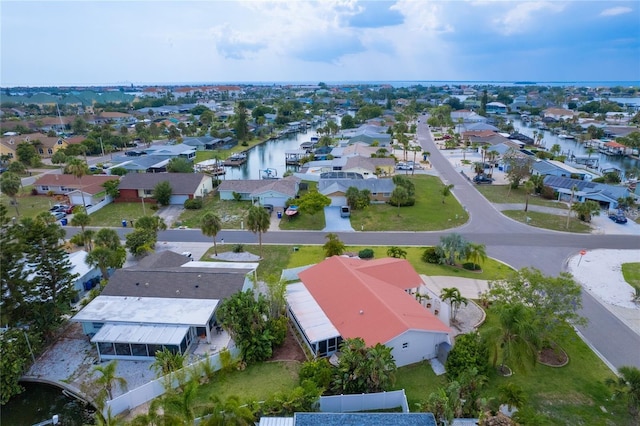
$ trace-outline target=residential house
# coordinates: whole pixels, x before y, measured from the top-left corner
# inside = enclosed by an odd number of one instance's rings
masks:
[[[270,204],[276,207],[284,207],[287,200],[296,196],[298,192],[301,179],[293,176],[289,176],[281,179],[253,180],[223,180],[217,188],[221,200],[235,200],[234,194],[239,194],[241,200],[249,200],[253,202],[257,202],[261,205]]]
[[[555,160],[537,160],[532,166],[532,175],[565,177],[574,179],[585,180],[585,177],[591,177],[591,175],[584,170],[577,169],[559,161]]]
[[[183,139],[183,145],[185,145],[193,148],[197,151],[212,150],[219,146],[223,145],[224,143],[223,139],[219,138],[215,138],[210,136],[202,136],[200,137],[189,137]]]
[[[489,114],[507,114],[508,112],[508,108],[505,104],[498,102],[489,102],[486,106],[486,112]]]
[[[578,115],[574,111],[562,108],[548,108],[543,110],[542,114],[543,118],[552,119],[556,121],[565,120],[570,120]]]
[[[463,123],[471,123],[486,122],[487,118],[476,113],[476,112],[468,110],[458,110],[456,111],[452,111],[450,116],[454,124],[457,124],[461,119]]]
[[[367,189],[371,194],[371,203],[383,203],[388,202],[395,187],[392,179],[320,179],[318,183],[318,191],[322,194],[330,198],[332,206],[341,206],[348,205],[345,194],[350,187],[355,187],[361,191]]]
[[[309,412],[297,412],[291,417],[262,417],[259,422],[258,426],[309,426],[324,425],[329,426],[348,425],[371,426],[436,426],[437,424],[433,413],[369,413],[365,412],[349,413]]]
[[[180,143],[182,144],[170,145],[157,145],[153,146],[143,149],[143,150],[147,155],[168,158],[168,159],[175,158],[183,158],[190,161],[194,161],[196,154],[196,150],[194,147]]]
[[[172,205],[182,205],[187,199],[200,198],[205,196],[213,191],[213,185],[212,178],[204,174],[196,173],[132,173],[122,177],[119,188],[119,195],[115,202],[140,202],[144,199],[154,203],[157,201],[153,198],[153,191],[159,183],[167,181],[171,184],[172,192],[169,203]]]
[[[69,253],[68,258],[71,264],[70,274],[77,275],[74,284],[74,288],[77,293],[74,302],[78,301],[90,290],[97,285],[103,277],[102,277],[100,269],[95,266],[88,265],[86,261],[88,254],[85,250]]]
[[[376,143],[380,147],[387,147],[392,143],[390,134],[388,134],[386,128],[372,125],[363,125],[355,129],[349,129],[342,131],[339,135],[340,139],[348,140],[348,144],[359,142],[365,143],[369,145]]]
[[[241,263],[193,262],[186,257],[169,251],[149,255],[133,267],[117,270],[101,293],[71,319],[81,324],[84,332],[96,346],[100,361],[112,359],[133,360],[152,360],[156,353],[166,348],[173,353],[187,353],[190,347],[202,339],[210,344],[216,325],[216,311],[222,301],[238,291],[245,291],[252,287],[258,263]]]
[[[616,186],[569,178],[548,175],[544,179],[544,185],[554,189],[558,194],[558,200],[569,202],[573,196],[573,202],[583,202],[587,200],[591,200],[600,204],[603,208],[614,209],[618,208],[618,199],[628,197],[630,193],[628,188],[623,186]]]
[[[297,273],[301,282],[287,285],[286,296],[288,314],[301,336],[304,343],[316,357],[328,357],[337,352],[341,342],[348,338],[362,338],[368,347],[380,343],[390,347],[397,367],[435,358],[440,347],[450,347],[451,329],[437,317],[419,303],[413,295],[423,284],[422,279],[405,259],[386,258],[370,260],[334,256]]]
[[[71,174],[45,174],[37,178],[34,184],[34,188],[38,195],[47,195],[51,194],[68,196],[70,204],[79,205],[83,205],[83,200],[86,205],[95,205],[105,198],[105,190],[103,186],[105,182],[119,179],[119,176],[101,175],[86,175],[81,178],[78,178]]]
[[[125,156],[120,156],[114,157],[111,161],[112,166],[107,169],[108,174],[113,168],[123,168],[129,172],[138,173],[147,173],[151,174],[156,173],[163,173],[167,171],[167,165],[171,158],[152,156],[148,156],[136,151],[127,151]]]
[[[40,133],[30,133],[32,134],[16,135],[9,135],[1,138],[0,149],[2,154],[11,155],[13,159],[17,158],[15,151],[17,147],[20,143],[29,143],[33,144],[38,155],[42,158],[50,158],[53,154],[59,150],[67,147],[68,143],[64,138],[56,136],[57,137],[50,137]]]

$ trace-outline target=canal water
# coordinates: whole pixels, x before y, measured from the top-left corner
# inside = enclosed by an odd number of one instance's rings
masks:
[[[228,179],[232,180],[241,179],[262,179],[262,171],[268,168],[276,171],[276,177],[281,178],[288,169],[297,170],[292,166],[286,166],[285,161],[285,152],[299,150],[302,143],[310,141],[312,137],[318,136],[314,126],[305,132],[294,133],[286,135],[277,139],[268,141],[251,149],[247,153],[247,162],[241,166],[225,167],[226,174],[219,177],[222,179]]]
[[[62,389],[49,385],[37,383],[22,383],[26,391],[13,398],[6,404],[0,407],[0,425],[5,426],[30,426],[46,420],[50,420],[55,415],[59,415],[59,425],[66,426],[78,426],[90,424],[94,424],[94,411],[86,408],[84,404],[63,394]]]
[[[554,144],[558,144],[561,148],[562,155],[588,155],[587,151],[587,147],[576,139],[567,139],[561,138],[547,130],[542,131],[529,123],[521,121],[519,118],[512,118],[515,130],[533,138],[533,131],[542,132],[544,137],[542,142],[548,151]],[[599,158],[599,169],[610,165],[615,166],[625,171],[635,167],[640,167],[640,161],[634,159],[629,157],[615,156],[609,156],[596,152],[591,154],[591,158]]]

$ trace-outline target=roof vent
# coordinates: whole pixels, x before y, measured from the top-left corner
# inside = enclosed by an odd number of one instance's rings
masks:
[[[199,288],[199,285],[195,285],[195,288]]]
[[[141,284],[138,282],[136,282],[135,285],[138,286]]]
[[[176,294],[180,294],[180,290],[176,290]]]
[[[148,287],[149,285],[148,281],[147,283],[146,281],[145,286]]]
[[[361,309],[359,312],[360,315],[363,315],[364,313],[363,309],[362,311]]]

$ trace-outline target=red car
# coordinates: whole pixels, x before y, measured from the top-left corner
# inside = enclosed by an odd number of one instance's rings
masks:
[[[75,207],[78,207],[74,205],[70,205],[72,206],[68,206],[63,210],[62,211],[67,214],[72,214]]]

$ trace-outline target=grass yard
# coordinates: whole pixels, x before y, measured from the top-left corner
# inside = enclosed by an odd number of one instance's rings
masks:
[[[351,223],[354,229],[363,229],[367,231],[430,231],[447,229],[459,226],[467,222],[468,214],[453,196],[448,196],[443,205],[441,192],[444,185],[439,178],[425,175],[409,176],[415,185],[416,195],[415,205],[410,207],[395,207],[388,204],[373,204],[365,210],[356,210],[351,212]]]
[[[282,270],[288,268],[288,264],[290,256],[293,252],[293,246],[277,245],[263,245],[263,258],[257,270],[258,277],[261,279],[270,275],[274,275],[279,278]],[[217,243],[218,253],[228,252],[232,251],[237,244],[223,244]],[[249,245],[243,244],[243,250],[256,255],[260,255],[260,250],[259,245]],[[201,260],[206,261],[210,261],[214,253],[213,245],[203,256]]]
[[[522,204],[526,204],[526,195],[522,186],[509,192],[509,185],[475,185],[476,189],[491,203],[506,204],[511,204],[515,203]],[[529,204],[551,207],[562,209],[566,209],[568,208],[566,204],[551,200],[545,199],[539,196],[529,196]]]
[[[623,276],[626,282],[636,289],[636,291],[640,293],[640,262],[635,262],[631,263],[626,263],[622,264],[622,270]]]
[[[525,373],[516,372],[512,377],[501,377],[492,368],[489,375],[489,382],[482,393],[484,397],[496,397],[498,386],[512,381],[522,388],[528,398],[528,403],[539,415],[543,416],[544,421],[536,424],[553,425],[629,425],[633,423],[626,409],[626,405],[619,399],[611,400],[611,389],[604,383],[607,378],[616,377],[570,327],[566,327],[566,334],[556,342],[569,354],[569,364],[560,368],[549,367],[538,364]],[[480,330],[481,332],[497,324],[497,318],[488,311],[487,320]],[[600,408],[605,407],[606,412]]]
[[[455,268],[450,266],[430,264],[422,261],[421,258],[424,248],[418,247],[402,247],[407,253],[407,259],[419,274],[425,274],[431,276],[457,276],[465,278],[492,280],[503,278],[512,271],[507,265],[492,259],[488,259],[482,265],[483,269],[482,272],[475,272],[459,268]],[[292,268],[320,262],[324,257],[324,252],[322,246],[300,246],[297,252],[289,251],[289,261],[285,268]],[[365,248],[370,248],[374,250],[375,256],[377,258],[387,257],[387,246],[375,246],[371,247],[357,246],[347,246],[346,251],[356,253]]]
[[[324,212],[319,212],[314,215],[299,213],[295,216],[291,217],[284,215],[280,221],[279,228],[282,230],[320,230],[324,229],[326,222]]]
[[[204,200],[203,208],[198,210],[184,210],[175,224],[177,226],[185,226],[189,228],[200,228],[201,219],[207,211],[212,211],[222,220],[222,229],[241,229],[241,223],[244,219],[251,205],[250,201],[220,200],[217,192],[213,195],[207,196]]]
[[[446,384],[446,380],[445,376],[436,376],[429,362],[425,361],[419,363],[399,368],[396,374],[396,382],[393,390],[404,389],[406,395],[410,411],[416,411],[415,404],[424,402],[430,393],[434,392]]]
[[[41,195],[31,195],[32,186],[29,186],[22,188],[16,197],[17,199],[19,216],[17,216],[15,205],[12,205],[12,199],[4,194],[0,195],[0,203],[7,207],[8,215],[9,217],[26,218],[32,218],[43,212],[48,212],[52,205],[65,202],[66,197],[61,197]]]
[[[520,222],[525,223],[531,226],[552,230],[579,233],[590,233],[592,229],[589,225],[579,220],[572,215],[569,222],[569,229],[566,228],[567,218],[563,216],[545,213],[529,211],[525,212],[521,210],[506,210],[501,212],[505,215]],[[527,222],[527,216],[530,220]]]
[[[212,381],[199,387],[194,401],[195,405],[207,403],[212,395],[224,401],[230,396],[238,396],[242,402],[252,401],[263,401],[276,392],[292,390],[298,383],[298,373],[300,365],[297,361],[280,362],[266,362],[247,366],[244,371],[233,371],[224,376],[217,374]]]
[[[134,221],[146,215],[153,215],[156,211],[151,209],[151,204],[147,203],[143,211],[142,203],[111,203],[90,215],[91,221],[89,226],[122,227],[122,220]],[[131,226],[129,222],[126,226]]]

